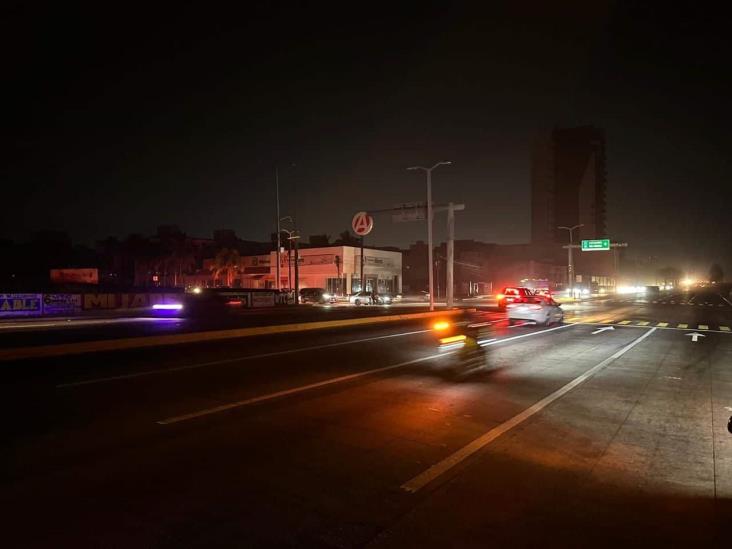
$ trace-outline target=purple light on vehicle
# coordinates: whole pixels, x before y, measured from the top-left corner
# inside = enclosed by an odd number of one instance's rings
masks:
[[[155,304],[151,307],[155,310],[181,310],[183,309],[183,305],[179,303],[168,303],[164,304]]]

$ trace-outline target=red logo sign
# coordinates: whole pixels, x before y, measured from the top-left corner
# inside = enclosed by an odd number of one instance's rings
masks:
[[[352,227],[355,234],[359,236],[364,236],[369,234],[373,228],[374,221],[372,216],[371,216],[366,212],[359,212],[354,215],[352,222]]]

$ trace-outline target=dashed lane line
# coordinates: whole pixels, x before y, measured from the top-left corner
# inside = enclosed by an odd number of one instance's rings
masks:
[[[726,326],[720,326],[720,331],[730,332],[730,327]]]
[[[609,357],[594,366],[559,389],[515,416],[491,429],[481,436],[403,484],[401,488],[408,492],[414,493],[444,474],[463,461],[485,447],[499,437],[538,413],[607,366],[647,338],[657,329],[652,327],[645,333],[628,344]]]
[[[632,321],[628,320],[624,320],[617,323],[621,325],[626,325],[631,324]]]
[[[648,321],[640,321],[636,323],[638,324],[636,325],[643,326],[647,326],[651,323]]]
[[[688,328],[688,324],[684,323],[679,323],[677,326],[677,328],[682,329],[686,329]]]
[[[709,330],[709,326],[704,324],[699,324],[698,327],[699,330]]]
[[[660,322],[655,326],[660,327],[668,327],[669,323],[665,322]]]

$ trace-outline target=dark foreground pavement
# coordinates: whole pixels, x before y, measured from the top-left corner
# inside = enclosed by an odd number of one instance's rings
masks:
[[[684,330],[624,326],[594,334],[598,325],[499,328],[489,346],[490,367],[470,377],[457,376],[437,354],[423,323],[404,323],[397,326],[362,328],[6,364],[2,365],[3,471],[0,499],[4,521],[3,544],[10,547],[205,547],[322,546],[326,547],[565,546],[620,545],[728,546],[732,512],[732,437],[725,428],[732,404],[732,334],[711,332],[694,344]]]

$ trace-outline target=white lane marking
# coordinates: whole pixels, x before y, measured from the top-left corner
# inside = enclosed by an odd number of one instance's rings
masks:
[[[156,422],[161,425],[168,425],[201,417],[261,402],[308,391],[313,389],[344,382],[406,366],[448,355],[456,351],[449,351],[384,367],[369,370],[348,375],[281,391],[244,400],[230,403],[219,406],[161,420]]]
[[[414,364],[453,354],[456,351],[449,351],[384,367],[369,370],[302,386],[223,405],[161,420],[156,423],[163,425],[167,425],[217,413],[253,404],[299,393],[330,385],[344,382]],[[573,326],[570,323],[562,326],[511,337],[483,342],[481,346],[488,346],[545,333]]]
[[[654,327],[612,355],[551,394],[515,416],[494,428],[423,472],[403,484],[401,488],[406,491],[414,493],[487,445],[500,436],[517,426],[569,392],[609,364],[621,356],[655,332],[657,328]]]
[[[732,306],[732,301],[729,300],[723,296],[720,295],[720,296],[728,305]]]
[[[57,385],[56,388],[66,388],[107,382],[116,381],[189,370],[230,363],[284,355],[323,349],[378,340],[397,337],[412,335],[429,332],[431,330],[419,330],[403,333],[386,335],[321,345],[277,351],[266,353],[230,358],[207,362],[163,369],[150,370],[142,372],[71,382]]]
[[[592,332],[592,336],[593,335],[609,330],[612,330],[616,329],[612,326],[607,326],[598,329]]]

